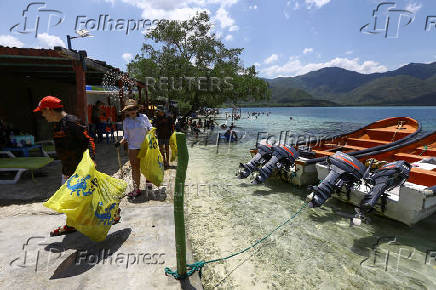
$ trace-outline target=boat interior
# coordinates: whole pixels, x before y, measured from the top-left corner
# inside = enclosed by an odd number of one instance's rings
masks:
[[[378,121],[371,124],[352,133],[319,141],[319,144],[311,145],[312,151],[316,153],[316,158],[321,157],[332,156],[336,151],[340,151],[347,153],[364,150],[378,146],[386,145],[404,138],[416,132],[419,128],[419,123],[414,119],[406,117],[397,117],[395,118],[390,118]]]
[[[410,174],[408,181],[415,184],[422,185],[430,187],[436,185],[436,132],[434,132],[421,139],[419,139],[411,144],[405,146],[391,151],[381,153],[370,157],[370,158],[374,158],[379,161],[386,161],[390,162],[399,160],[403,160],[411,163],[413,167]]]

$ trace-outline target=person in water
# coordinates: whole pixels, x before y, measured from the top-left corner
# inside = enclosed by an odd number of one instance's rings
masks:
[[[233,122],[232,124],[229,128],[225,133],[224,135],[228,141],[230,138],[231,135],[231,141],[238,141],[238,137],[235,131],[232,130],[234,129]]]
[[[137,156],[147,133],[152,127],[147,115],[138,113],[139,107],[134,99],[129,99],[126,103],[122,111],[126,116],[123,122],[123,138],[120,142],[120,144],[128,143],[128,154],[130,163],[132,170],[132,177],[134,189],[127,195],[130,197],[135,197],[141,194],[139,187],[140,185],[140,160]]]

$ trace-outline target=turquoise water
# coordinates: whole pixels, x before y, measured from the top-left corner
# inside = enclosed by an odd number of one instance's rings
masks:
[[[226,261],[207,265],[203,271],[203,280],[206,289],[221,288],[256,289],[307,289],[311,288],[332,289],[345,288],[385,289],[400,288],[423,289],[436,289],[436,259],[430,255],[436,254],[436,214],[411,228],[397,222],[375,216],[371,224],[350,228],[348,220],[334,212],[353,212],[353,207],[331,199],[322,209],[306,209],[291,223],[271,236],[261,247]],[[253,147],[258,131],[265,131],[276,136],[287,130],[294,134],[330,135],[350,131],[380,119],[396,116],[410,116],[422,122],[424,132],[436,131],[436,107],[364,107],[348,108],[244,108],[241,120],[234,122],[243,138],[239,144],[221,145],[218,149],[213,145],[204,146],[201,140],[189,139],[190,161],[188,170],[186,195],[187,231],[192,242],[195,260],[208,260],[228,255],[244,248],[268,233],[298,210],[304,202],[307,190],[272,179],[263,185],[255,186],[250,184],[250,180],[238,180],[235,175],[239,163],[250,160],[249,149]],[[247,112],[271,112],[270,116],[263,115],[255,119],[247,119]],[[209,139],[217,138],[212,135]]]

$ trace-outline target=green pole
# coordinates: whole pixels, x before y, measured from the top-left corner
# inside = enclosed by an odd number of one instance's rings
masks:
[[[174,203],[175,234],[176,249],[177,269],[178,274],[183,278],[186,274],[186,238],[185,234],[184,211],[184,191],[187,166],[188,166],[189,158],[188,150],[186,144],[186,137],[184,133],[176,132],[176,139],[178,155],[178,161],[177,165],[175,182]]]

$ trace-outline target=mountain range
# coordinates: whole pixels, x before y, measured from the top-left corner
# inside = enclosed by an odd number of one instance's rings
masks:
[[[436,62],[428,64],[413,63],[403,66],[398,69],[381,73],[363,74],[336,67],[328,67],[299,76],[293,77],[280,77],[272,79],[265,79],[268,83],[272,93],[270,103],[286,106],[333,106],[337,105],[364,106],[372,105],[376,106],[405,105],[436,105]]]

